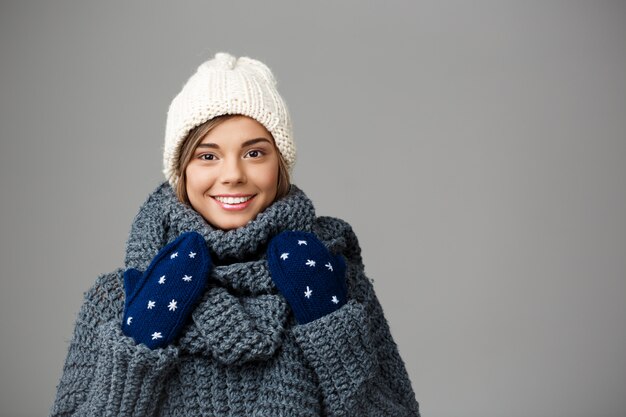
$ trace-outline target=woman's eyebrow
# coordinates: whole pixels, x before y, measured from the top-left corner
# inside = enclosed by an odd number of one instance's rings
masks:
[[[268,139],[264,138],[256,138],[254,139],[250,139],[244,142],[241,147],[243,148],[260,142],[266,142],[271,144],[271,143]],[[213,143],[202,143],[198,145],[198,148],[210,148],[217,149],[221,148],[217,144]]]

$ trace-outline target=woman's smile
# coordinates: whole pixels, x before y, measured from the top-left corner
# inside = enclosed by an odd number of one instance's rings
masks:
[[[215,202],[221,207],[226,210],[232,211],[243,210],[247,208],[251,203],[256,195],[247,195],[249,196],[236,197],[212,196]]]

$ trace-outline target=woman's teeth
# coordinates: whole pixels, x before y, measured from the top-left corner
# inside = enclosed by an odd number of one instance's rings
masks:
[[[242,197],[223,197],[215,196],[217,197],[213,197],[220,202],[228,204],[239,204],[244,202],[247,201],[253,197],[254,196]]]

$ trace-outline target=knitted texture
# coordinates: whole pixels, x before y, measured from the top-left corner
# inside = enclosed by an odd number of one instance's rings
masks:
[[[212,265],[209,252],[202,236],[195,232],[186,232],[160,250],[144,273],[130,267],[124,273],[124,285],[126,298],[122,329],[125,334],[132,337],[138,343],[143,343],[152,349],[169,345],[175,338],[186,322],[193,308],[205,289],[209,272]]]
[[[159,250],[185,232],[194,231],[203,237],[214,261],[207,287],[178,339],[168,346],[152,350],[125,335],[120,328],[124,307],[123,268],[100,276],[87,292],[79,313],[50,416],[56,416],[294,416],[419,416],[419,408],[405,367],[371,283],[365,273],[357,238],[349,224],[340,219],[324,216],[316,217],[311,200],[294,184],[288,195],[274,203],[243,227],[226,231],[214,229],[197,213],[178,201],[168,182],[164,182],[148,198],[135,218],[128,241],[125,267],[146,270]],[[331,313],[305,324],[298,324],[289,304],[275,285],[269,269],[266,251],[271,238],[287,230],[308,231],[315,235],[332,255],[342,255],[346,265],[347,302]]]
[[[347,293],[345,274],[345,263],[341,255],[333,256],[314,234],[308,232],[294,231],[285,231],[276,236],[271,240],[267,254],[267,258],[273,281],[288,301],[299,324],[303,324],[313,321],[338,309],[346,303]]]
[[[271,133],[278,148],[286,162],[287,170],[291,173],[296,160],[296,149],[293,137],[293,128],[290,114],[286,104],[277,89],[277,81],[268,66],[257,60],[247,57],[236,57],[224,52],[217,52],[213,58],[201,64],[172,101],[167,114],[163,160],[163,172],[172,186],[179,180],[176,171],[182,142],[193,128],[217,116],[229,114],[241,114],[252,118],[259,122]]]

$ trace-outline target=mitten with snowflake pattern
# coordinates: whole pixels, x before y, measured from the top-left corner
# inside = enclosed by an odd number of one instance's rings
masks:
[[[124,285],[126,297],[122,326],[123,333],[133,338],[137,344],[143,343],[151,349],[167,346],[174,340],[188,320],[192,311],[205,289],[212,266],[210,255],[204,238],[196,232],[186,232],[162,248],[153,259],[144,273],[130,267],[124,273]]]
[[[267,259],[272,279],[281,293],[287,300],[299,324],[304,324],[331,313],[345,304],[347,300],[347,285],[345,275],[346,265],[342,255],[333,255],[313,233],[301,231],[284,231],[272,238],[267,248]]]

